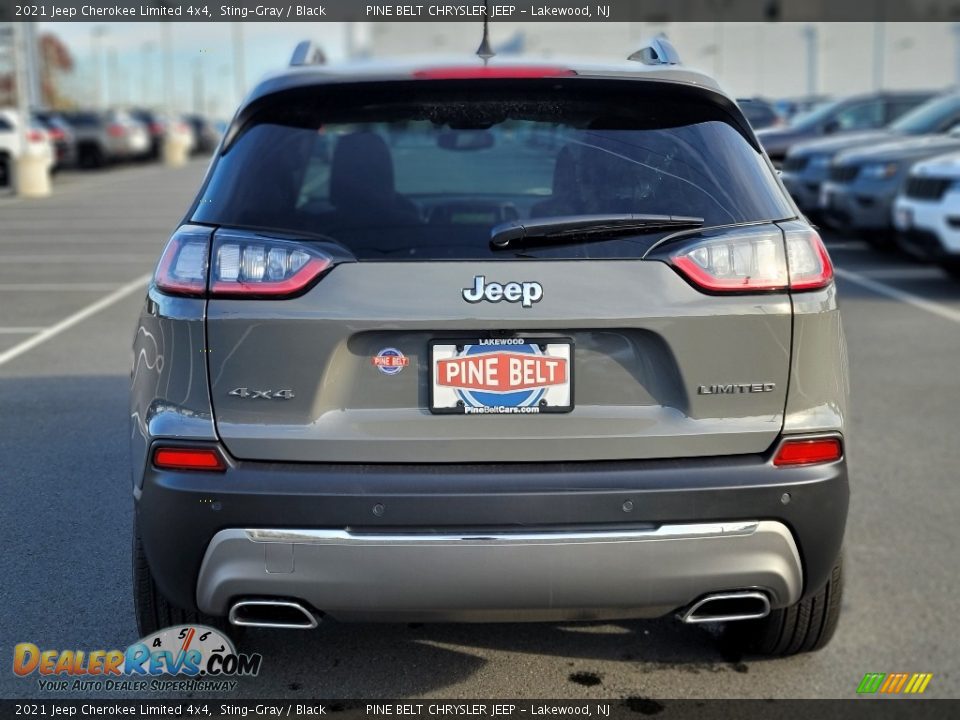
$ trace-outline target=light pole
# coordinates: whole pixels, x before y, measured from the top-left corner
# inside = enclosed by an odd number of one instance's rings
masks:
[[[960,87],[960,23],[954,22],[951,27],[954,38],[955,61],[954,76],[954,83]]]
[[[16,101],[18,113],[17,129],[19,150],[18,154],[7,161],[13,164],[14,186],[17,194],[26,197],[44,197],[49,195],[51,191],[48,165],[44,156],[28,150],[28,134],[30,122],[30,105],[27,55],[28,51],[28,41],[25,23],[12,23],[13,74],[16,90]]]
[[[174,109],[174,102],[173,51],[172,44],[171,23],[160,23],[161,39],[161,51],[163,62],[163,103],[165,111],[168,117],[172,117]]]
[[[101,107],[104,103],[104,97],[106,94],[103,87],[103,82],[101,62],[101,45],[100,40],[109,33],[109,29],[103,25],[96,25],[90,29],[91,52],[93,77],[93,102],[95,107]]]
[[[818,57],[818,32],[816,26],[808,24],[803,27],[802,32],[805,42],[806,57],[807,91],[808,97],[813,97],[817,94],[818,86],[818,69],[817,65]]]
[[[152,41],[146,41],[141,44],[141,83],[142,103],[146,106],[150,105],[150,91],[152,88],[152,75],[150,65],[151,56],[156,47],[156,43]]]
[[[874,22],[873,27],[873,51],[874,56],[873,63],[873,87],[874,91],[879,91],[883,89],[885,69],[885,36],[886,24],[883,22]]]
[[[244,42],[242,25],[239,21],[231,23],[233,55],[235,90],[237,96],[236,101],[238,105],[243,98],[246,90],[246,76],[244,62]]]

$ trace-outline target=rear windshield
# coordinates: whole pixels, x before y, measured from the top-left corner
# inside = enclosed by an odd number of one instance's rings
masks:
[[[217,163],[193,216],[195,222],[330,239],[346,247],[359,259],[412,260],[501,256],[489,248],[490,229],[510,220],[589,214],[642,213],[703,217],[705,226],[780,219],[794,214],[761,155],[734,126],[723,107],[686,100],[578,91],[560,85],[539,89],[402,93],[372,90],[361,95],[336,87],[272,102],[247,121]],[[538,256],[575,257],[631,257],[642,253],[635,238],[535,249]]]

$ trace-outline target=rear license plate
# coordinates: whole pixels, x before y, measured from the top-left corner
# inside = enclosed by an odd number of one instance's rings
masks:
[[[464,341],[438,340],[430,344],[431,367],[429,408],[431,412],[439,414],[484,415],[509,415],[570,412],[573,408],[573,344],[570,338],[525,339],[521,338],[481,338]]]

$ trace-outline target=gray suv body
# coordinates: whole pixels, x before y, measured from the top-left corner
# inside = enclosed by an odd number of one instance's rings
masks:
[[[135,335],[131,405],[137,618],[142,632],[182,621],[313,628],[319,619],[478,621],[653,617],[675,612],[687,622],[729,621],[731,641],[761,653],[790,654],[826,644],[840,614],[840,553],[849,498],[843,435],[847,403],[846,358],[830,261],[819,238],[793,205],[740,110],[709,78],[673,65],[570,67],[466,62],[456,65],[301,67],[265,79],[238,109],[198,195],[160,259]]]

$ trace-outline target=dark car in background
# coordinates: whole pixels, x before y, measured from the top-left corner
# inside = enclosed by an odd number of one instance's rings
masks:
[[[950,93],[933,99],[916,108],[885,128],[862,132],[848,133],[798,144],[791,148],[782,165],[782,180],[801,209],[809,215],[815,215],[819,212],[821,186],[828,179],[831,163],[838,154],[845,151],[916,136],[947,133],[960,124],[960,93]]]
[[[784,125],[785,121],[770,102],[759,98],[742,98],[737,100],[738,105],[750,124],[755,130],[759,130],[774,127],[778,127]]]
[[[184,122],[192,129],[194,140],[193,153],[199,155],[210,155],[215,149],[220,140],[221,133],[210,119],[200,114],[188,114],[183,117]]]
[[[134,108],[129,111],[131,116],[140,122],[146,127],[150,141],[150,145],[146,155],[151,159],[156,159],[160,157],[163,143],[164,135],[166,131],[166,117],[161,113],[152,109]]]
[[[820,202],[820,213],[826,223],[838,230],[859,236],[880,248],[892,247],[894,238],[893,213],[894,202],[913,165],[922,160],[960,150],[960,128],[947,134],[920,136],[847,151],[838,155],[831,166],[828,180],[823,183]]]
[[[882,128],[936,95],[932,91],[887,92],[855,96],[835,101],[820,107],[807,114],[798,116],[788,127],[762,130],[757,134],[761,143],[775,165],[782,163],[790,148],[795,144],[831,134]]]
[[[47,111],[34,111],[33,115],[36,121],[45,128],[54,148],[54,164],[52,172],[75,165],[77,161],[77,151],[76,138],[73,129],[63,116],[57,112]]]

